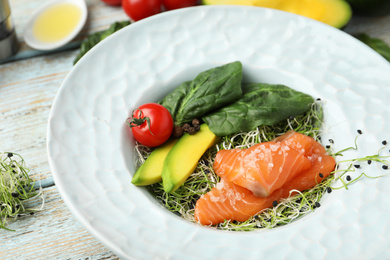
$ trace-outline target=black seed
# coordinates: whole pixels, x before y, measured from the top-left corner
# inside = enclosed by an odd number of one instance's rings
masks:
[[[321,140],[321,136],[319,136],[316,138],[320,141]]]
[[[11,157],[13,156],[13,153],[7,153],[9,154],[6,156]]]
[[[183,130],[187,132],[188,130],[191,126],[187,123],[182,126]]]
[[[356,168],[360,168],[360,165],[357,164],[353,166]]]
[[[373,161],[369,160],[366,162],[370,165],[372,162]]]
[[[329,139],[329,141],[332,145],[334,143],[333,139]]]
[[[388,169],[388,165],[382,165],[382,168],[386,170]]]
[[[331,187],[327,187],[326,189],[328,193],[331,193],[332,192],[332,188]]]
[[[320,101],[321,101],[321,98],[318,98],[315,100]]]
[[[348,175],[347,174],[346,179],[347,181],[351,181],[351,177]]]
[[[275,202],[274,200],[272,204],[274,207],[277,206],[278,203],[275,199]]]
[[[271,222],[271,218],[268,218],[264,220],[268,221],[266,222]]]
[[[324,177],[322,173],[319,173],[319,177],[323,178]]]
[[[322,205],[318,202],[315,202],[315,205],[317,208],[321,206]]]
[[[195,127],[189,127],[187,132],[191,135],[195,134],[196,132],[196,131]]]
[[[329,149],[330,147],[330,145],[326,145],[326,148]]]
[[[16,197],[15,198],[19,196],[19,193],[15,192],[11,193],[12,197]]]
[[[197,119],[193,119],[192,121],[192,125],[195,126],[200,125],[200,121]]]
[[[30,215],[34,215],[34,212],[30,212]]]
[[[385,140],[383,140],[382,143],[383,145],[387,145],[387,141]]]
[[[362,130],[359,129],[357,130],[358,134],[362,134]]]

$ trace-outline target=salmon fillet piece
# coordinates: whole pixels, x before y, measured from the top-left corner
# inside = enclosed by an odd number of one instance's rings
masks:
[[[318,154],[312,167],[304,171],[286,183],[280,188],[276,190],[268,197],[259,197],[254,195],[250,190],[223,179],[209,192],[205,194],[197,201],[194,214],[195,220],[199,222],[203,225],[215,225],[226,220],[236,220],[242,222],[247,220],[261,211],[272,206],[273,202],[297,194],[293,191],[290,195],[290,191],[295,190],[303,191],[311,188],[328,176],[334,169],[335,165],[335,161],[333,157],[323,154]],[[320,178],[319,172],[322,174]],[[318,158],[322,158],[320,161]]]
[[[265,197],[269,196],[272,192],[281,187],[288,181],[298,174],[312,166],[313,154],[325,153],[325,149],[317,142],[313,138],[291,131],[270,142],[259,143],[247,149],[240,149],[222,150],[217,153],[213,167],[216,174],[235,184],[246,188],[253,192],[256,196]]]
[[[284,134],[278,137],[273,140],[275,142],[281,142],[283,143],[292,149],[293,149],[299,152],[310,159],[313,154],[325,154],[326,152],[325,148],[318,142],[313,138],[312,137],[301,134],[294,131],[289,131]]]
[[[279,188],[286,182],[292,178],[297,174],[311,167],[312,165],[311,161],[303,155],[280,142],[267,142],[255,145],[248,149],[242,149],[222,150],[217,153],[213,167],[216,174],[226,180],[248,189],[253,192],[256,196],[265,197],[269,196],[273,191]]]
[[[218,151],[213,167],[216,173],[221,177],[221,181],[211,191],[204,195],[197,201],[195,209],[195,219],[204,225],[214,225],[229,220],[245,221],[263,210],[272,206],[273,202],[296,194],[291,190],[303,191],[311,188],[328,176],[334,169],[336,163],[334,158],[326,154],[325,148],[311,137],[291,131],[269,142],[258,144],[248,149],[242,150],[235,149]],[[281,175],[287,174],[289,177],[272,175],[276,169],[283,167],[282,170],[275,173]],[[257,194],[264,195],[264,190],[269,193],[266,197]],[[284,160],[282,156],[292,157]],[[270,182],[266,183],[267,177]],[[277,157],[269,159],[273,156]]]

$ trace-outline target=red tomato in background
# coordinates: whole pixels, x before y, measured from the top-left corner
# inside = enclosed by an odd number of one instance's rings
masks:
[[[194,6],[198,4],[198,0],[162,0],[163,6],[164,6],[166,10],[170,10],[182,8],[187,7]]]
[[[122,0],[100,0],[102,1],[109,5],[118,6],[120,6],[122,2]]]
[[[157,14],[161,12],[161,7],[162,3],[161,0],[122,0],[122,7],[125,12],[133,21],[137,21],[153,15]]]
[[[173,120],[171,115],[169,111],[163,106],[159,104],[155,103],[148,103],[141,106],[137,109],[133,111],[132,118],[128,118],[128,123],[131,128],[134,138],[140,143],[146,146],[151,147],[155,147],[160,145],[167,141],[171,135],[173,127]]]

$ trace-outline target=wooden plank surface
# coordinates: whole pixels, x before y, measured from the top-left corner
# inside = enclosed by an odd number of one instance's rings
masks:
[[[5,259],[9,260],[16,259],[120,259],[116,255],[106,248],[86,231],[79,222],[75,220],[61,199],[56,187],[52,186],[44,189],[43,193],[45,197],[45,201],[44,210],[38,212],[33,215],[24,216],[14,221],[9,222],[8,228],[16,230],[14,232],[6,231],[0,231],[1,240],[0,245],[0,259]],[[41,202],[37,200],[37,207]]]
[[[46,136],[47,122],[53,100],[62,82],[72,67],[73,61],[79,50],[72,50],[6,63],[0,65],[0,151],[11,151],[19,153],[24,157],[31,171],[31,176],[39,182],[43,188],[45,203],[43,210],[31,215],[22,217],[15,221],[10,221],[8,227],[17,230],[14,232],[0,230],[0,259],[120,259],[116,255],[88,233],[84,227],[73,217],[62,200],[53,181],[47,159],[46,144]],[[106,5],[99,0],[87,0],[89,15],[87,24],[76,41],[78,41],[88,34],[105,29],[113,22],[127,19],[120,7],[111,7]],[[390,44],[390,16],[375,18],[367,18],[355,17],[344,30],[352,34],[365,32],[374,37],[381,38]],[[31,13],[40,5],[49,0],[11,0],[12,15],[23,51],[29,49],[22,41],[23,29]]]

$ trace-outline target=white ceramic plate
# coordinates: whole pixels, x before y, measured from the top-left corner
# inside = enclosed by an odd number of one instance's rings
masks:
[[[216,230],[185,221],[164,209],[142,188],[134,187],[130,182],[134,169],[134,156],[125,121],[132,109],[145,102],[157,101],[185,80],[191,80],[201,71],[236,60],[243,62],[244,80],[284,84],[322,99],[325,103],[326,123],[324,139],[333,138],[335,151],[352,145],[359,129],[364,133],[358,140],[359,150],[346,155],[352,158],[377,153],[383,140],[389,140],[390,118],[390,64],[363,44],[343,32],[312,20],[283,12],[253,7],[223,6],[202,6],[163,13],[133,24],[108,38],[89,52],[72,70],[63,83],[53,104],[48,130],[48,147],[49,161],[56,184],[65,202],[73,213],[93,235],[122,257],[134,259],[366,259],[384,259],[390,257],[390,178],[369,179],[364,178],[346,189],[334,191],[322,200],[322,206],[304,218],[281,228],[242,233]],[[360,170],[372,175],[387,173],[376,163],[369,166],[363,163]],[[351,174],[352,179],[359,175],[359,171]],[[388,147],[383,152],[388,154]]]

